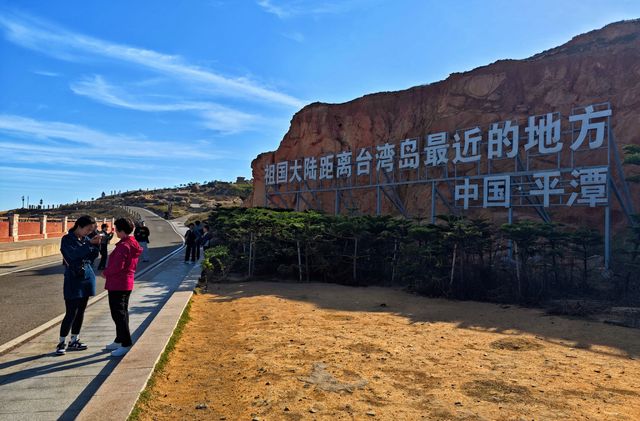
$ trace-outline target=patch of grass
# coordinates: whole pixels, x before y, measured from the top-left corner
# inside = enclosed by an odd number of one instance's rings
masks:
[[[549,314],[556,315],[583,317],[603,312],[607,309],[606,303],[593,300],[583,300],[573,299],[575,300],[566,299],[564,300],[556,300],[549,303],[547,307],[547,311]]]
[[[201,212],[195,213],[191,216],[184,222],[187,227],[189,223],[194,223],[199,220],[206,223],[207,220],[211,212],[209,211],[205,211],[207,212]]]
[[[506,402],[513,403],[529,403],[534,401],[529,390],[523,386],[510,384],[500,380],[494,380],[486,379],[484,380],[478,380],[463,384],[462,390],[465,395],[486,401],[498,403],[502,403]]]
[[[185,326],[190,320],[191,299],[183,311],[183,312],[172,335],[153,372],[145,388],[141,393],[135,406],[128,419],[130,421],[136,421],[140,419],[140,416],[143,411],[142,406],[146,405],[152,398],[152,391],[155,386],[158,376],[163,373],[165,368],[176,345],[183,333]]]
[[[492,348],[497,349],[513,351],[521,351],[538,350],[544,347],[540,344],[523,338],[505,338],[492,342],[490,345]]]
[[[598,387],[599,392],[600,391],[607,392],[611,393],[615,395],[620,395],[627,396],[640,397],[640,393],[637,392],[632,390],[622,389],[616,388]]]

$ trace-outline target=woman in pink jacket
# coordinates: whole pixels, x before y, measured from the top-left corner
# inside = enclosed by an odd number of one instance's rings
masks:
[[[116,337],[113,343],[109,344],[106,348],[113,351],[111,355],[115,357],[122,357],[130,350],[132,343],[129,327],[128,303],[134,283],[134,277],[139,257],[142,252],[142,248],[134,238],[129,236],[133,232],[134,226],[133,222],[127,218],[120,218],[114,222],[116,235],[120,240],[109,257],[107,266],[103,273],[106,280],[105,288],[108,292],[109,304],[112,318],[116,327]]]

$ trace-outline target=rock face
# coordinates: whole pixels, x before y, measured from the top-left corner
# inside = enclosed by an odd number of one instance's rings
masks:
[[[260,154],[252,163],[254,186],[253,195],[246,200],[246,206],[265,206],[264,167],[269,164],[311,156],[317,157],[346,150],[357,151],[362,148],[443,131],[453,133],[458,129],[480,126],[485,136],[489,123],[517,119],[521,126],[520,138],[524,138],[523,127],[528,116],[558,111],[566,119],[574,107],[610,101],[613,112],[612,125],[619,151],[626,144],[640,144],[639,126],[640,108],[640,19],[611,24],[601,29],[578,36],[562,46],[546,51],[524,60],[504,60],[463,73],[452,74],[446,80],[401,91],[371,94],[342,104],[313,103],[303,108],[293,117],[290,128],[276,151]],[[412,215],[423,215],[429,211],[431,190],[427,187],[410,190],[399,188],[398,195]],[[356,200],[359,213],[374,213],[376,208],[375,193],[358,191]],[[313,203],[329,212],[334,212],[334,202],[326,195]],[[638,212],[640,192],[637,186],[632,186],[631,194]],[[381,206],[384,213],[397,213],[396,209],[387,199]],[[623,216],[614,205],[613,222],[622,222]],[[295,207],[294,203],[290,200],[280,205]],[[560,219],[568,217],[566,210]],[[446,211],[439,204],[438,211]],[[304,202],[300,209],[308,207]]]

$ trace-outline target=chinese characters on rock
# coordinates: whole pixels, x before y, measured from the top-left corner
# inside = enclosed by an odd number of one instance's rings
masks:
[[[451,140],[447,132],[429,133],[424,139],[424,147],[420,150],[420,138],[404,139],[397,145],[388,142],[374,147],[288,161],[279,162],[265,166],[265,186],[295,183],[348,180],[353,177],[370,176],[374,173],[381,174],[449,165],[478,164],[485,155],[488,160],[517,159],[520,151],[537,156],[542,156],[561,153],[565,145],[562,135],[561,118],[558,114],[548,113],[544,115],[529,117],[523,131],[515,121],[506,121],[491,124],[485,136],[478,126],[454,133]],[[470,206],[495,207],[511,207],[514,196],[512,190],[517,184],[518,196],[524,195],[537,200],[545,207],[552,205],[572,206],[578,204],[592,207],[609,203],[607,186],[609,171],[607,166],[575,167],[563,171],[559,169],[507,174],[488,174],[475,177],[461,177],[450,179],[455,183],[454,198],[456,204],[467,210]],[[596,110],[592,105],[584,108],[582,113],[569,116],[568,122],[580,128],[577,136],[571,140],[569,147],[572,152],[602,148],[605,139],[606,119],[612,115],[611,109]]]

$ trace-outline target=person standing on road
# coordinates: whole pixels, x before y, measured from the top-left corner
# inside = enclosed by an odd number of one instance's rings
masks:
[[[108,292],[109,304],[111,315],[116,327],[116,338],[112,343],[106,346],[106,350],[111,350],[112,357],[122,357],[129,351],[132,345],[132,341],[129,326],[129,300],[134,284],[134,279],[139,257],[142,253],[143,249],[134,238],[130,236],[134,229],[134,224],[129,218],[121,218],[115,221],[115,233],[120,240],[111,254],[106,268],[103,273],[106,280],[105,288]]]
[[[101,236],[100,253],[101,259],[97,269],[102,270],[105,268],[107,263],[108,245],[113,237],[113,232],[109,233],[107,230],[108,226],[107,224],[101,224],[101,231],[97,234]]]
[[[145,221],[140,221],[139,225],[135,229],[134,233],[134,237],[139,244],[142,248],[143,252],[142,253],[142,262],[149,262],[148,251],[148,247],[150,232],[149,228],[145,226]]]
[[[201,239],[202,249],[203,247],[203,253],[207,251],[206,250],[212,246],[213,235],[210,231],[210,227],[208,224],[204,224],[203,227],[203,233],[204,233]]]
[[[99,232],[97,228],[97,223],[96,221],[93,225],[91,232],[87,235],[88,239],[90,240],[94,238],[95,236],[99,235]],[[93,268],[96,258],[97,258],[97,254],[96,256],[92,258],[90,262]]]
[[[94,236],[91,240],[86,236],[94,230],[95,219],[86,215],[77,219],[74,225],[61,240],[61,251],[65,268],[63,290],[66,312],[60,328],[60,336],[56,351],[56,355],[64,355],[67,350],[72,351],[87,350],[87,345],[79,341],[79,336],[83,321],[85,311],[89,297],[96,294],[95,276],[91,263],[97,256],[99,252],[98,247],[101,240],[101,236]],[[66,346],[66,338],[71,330],[71,340]]]
[[[200,260],[200,249],[202,245],[203,229],[203,225],[202,227],[201,221],[197,220],[195,223],[195,227],[194,231],[196,235],[196,260]]]
[[[196,259],[197,236],[195,232],[195,226],[192,222],[188,226],[189,230],[186,232],[185,237],[186,252],[185,255],[185,263],[188,263],[190,258],[192,263],[195,263]]]

